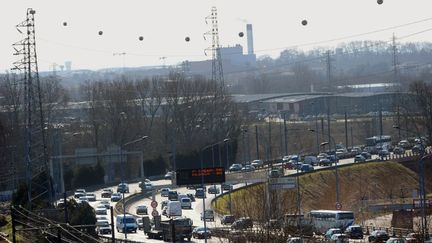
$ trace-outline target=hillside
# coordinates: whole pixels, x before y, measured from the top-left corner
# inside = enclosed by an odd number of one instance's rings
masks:
[[[376,162],[372,163],[358,164],[339,169],[340,193],[340,201],[344,210],[351,210],[355,212],[356,216],[359,221],[373,216],[367,209],[367,205],[378,202],[398,202],[409,199],[418,186],[417,180],[417,176],[413,171],[397,163],[391,162]],[[336,194],[335,189],[336,182],[334,170],[326,170],[307,174],[300,176],[300,194],[302,213],[306,213],[313,209],[335,209]],[[265,219],[266,210],[265,206],[266,198],[265,187],[261,184],[236,191],[232,195],[232,202],[233,214],[240,216],[249,216],[259,221]],[[297,189],[290,190],[284,190],[272,191],[270,199],[271,203],[271,210],[272,218],[276,218],[287,213],[296,213],[296,201]],[[228,196],[224,196],[217,201],[215,206],[217,210],[222,213],[228,213]]]

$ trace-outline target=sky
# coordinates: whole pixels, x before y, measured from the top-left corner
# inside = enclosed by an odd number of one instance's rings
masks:
[[[394,33],[397,38],[424,31],[425,32],[397,40],[401,42],[430,41],[432,37],[432,0],[386,0],[380,5],[374,0],[140,0],[68,0],[1,0],[0,5],[0,73],[10,69],[13,62],[19,59],[13,52],[12,44],[25,37],[17,31],[15,26],[25,20],[27,7],[35,10],[37,52],[40,71],[49,71],[53,69],[53,64],[62,65],[66,61],[72,61],[72,69],[98,69],[112,67],[130,67],[177,64],[184,60],[203,60],[211,58],[204,55],[204,50],[211,45],[211,38],[204,39],[202,34],[210,30],[210,25],[206,25],[205,18],[210,15],[213,5],[218,9],[220,44],[224,46],[242,45],[247,51],[246,36],[239,38],[239,32],[246,32],[246,22],[253,25],[255,53],[259,56],[268,55],[276,58],[283,49],[296,47],[307,50],[317,46],[332,48],[342,41],[363,40],[376,40],[389,41]],[[374,31],[415,22],[421,20],[426,20],[419,23],[335,41],[325,41]],[[302,20],[308,20],[308,25],[302,25]],[[190,38],[189,42],[184,41],[186,37]],[[112,55],[125,52],[125,55]],[[98,31],[103,31],[103,35],[99,35]],[[143,40],[138,40],[141,35]]]

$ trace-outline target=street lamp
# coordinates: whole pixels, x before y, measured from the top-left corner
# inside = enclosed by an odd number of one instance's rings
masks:
[[[203,152],[207,149],[216,145],[218,145],[222,143],[227,143],[229,140],[229,138],[227,138],[223,140],[216,143],[211,144],[203,147],[203,148],[200,149],[200,155],[201,173],[201,187],[204,189],[204,182],[203,163]],[[202,201],[203,203],[203,207],[202,216],[204,223],[204,235],[207,235],[206,221],[205,208],[205,200],[206,196],[204,196]],[[204,237],[205,241],[205,243],[207,243],[207,237]],[[204,195],[206,195],[208,193],[204,190]]]
[[[149,136],[143,136],[139,138],[129,142],[120,145],[120,162],[122,169],[122,178],[121,183],[123,187],[125,186],[125,166],[123,163],[123,148],[129,145],[134,144],[138,142],[142,141],[149,138]],[[126,208],[125,202],[125,198],[124,193],[125,193],[125,189],[124,187],[122,190],[122,194],[123,214],[123,228],[125,239],[127,239],[127,230],[125,222]]]
[[[427,219],[425,211],[426,198],[425,183],[425,173],[424,160],[428,158],[430,159],[432,155],[425,155],[425,148],[424,148],[422,143],[420,143],[420,158],[418,162],[418,170],[420,199],[420,203],[422,216],[422,236],[423,240],[427,239],[428,238],[428,234]],[[396,125],[392,125],[394,129],[402,130],[406,132],[414,134],[420,138],[419,134],[406,129],[403,129]]]
[[[338,160],[336,157],[336,153],[335,156],[335,167],[336,185],[336,202],[335,206],[337,210],[340,210],[342,206],[341,205],[339,199],[339,186],[338,167]],[[331,153],[332,149],[331,145],[333,144],[334,149],[336,150],[336,144],[334,139],[333,136],[329,135],[330,134],[321,133],[322,136],[327,135],[330,139],[330,141],[324,142],[319,145],[322,146],[329,145],[329,150]],[[309,129],[307,130],[314,133],[318,133],[319,132],[313,129]]]

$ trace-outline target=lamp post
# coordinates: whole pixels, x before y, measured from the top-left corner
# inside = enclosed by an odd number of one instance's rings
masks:
[[[120,162],[122,169],[122,178],[121,183],[123,187],[125,186],[125,164],[123,164],[123,148],[129,145],[134,144],[138,142],[142,141],[150,137],[146,136],[143,136],[139,138],[129,142],[120,145]],[[125,222],[126,208],[125,202],[125,198],[124,193],[125,193],[125,189],[124,187],[122,190],[122,194],[123,214],[123,228],[125,239],[127,239],[127,230]]]
[[[336,185],[336,203],[335,205],[336,209],[340,210],[341,209],[341,205],[339,199],[339,186],[338,167],[338,160],[335,154],[335,167]],[[334,139],[331,135],[322,133],[321,135],[323,136],[326,135],[330,138],[330,141],[324,142],[320,144],[320,146],[324,146],[328,144],[329,146],[329,150],[332,151],[332,145],[331,147],[332,143],[334,148],[336,151],[336,144]],[[319,132],[313,129],[308,129],[311,132],[316,133]]]
[[[200,149],[200,157],[201,175],[201,187],[204,189],[204,184],[203,161],[203,152],[207,149],[216,145],[218,145],[225,142],[225,143],[229,141],[228,137],[227,139],[225,139],[216,143],[215,143],[205,146],[204,147]],[[203,203],[203,207],[202,216],[204,223],[204,235],[207,235],[206,221],[205,208],[205,200],[206,196],[205,196],[207,192],[204,190],[204,196],[202,201]],[[207,243],[207,237],[204,237],[205,241],[205,243]]]
[[[419,145],[421,146],[420,153],[420,158],[418,162],[418,174],[420,198],[421,214],[422,237],[425,241],[428,237],[428,230],[427,219],[425,210],[426,204],[425,178],[425,175],[424,160],[428,158],[430,159],[432,155],[425,155],[425,148],[424,148],[422,143]],[[421,139],[418,133],[413,132],[406,129],[402,129],[397,125],[393,125],[393,129],[398,129],[399,131],[403,130],[407,133],[411,133],[416,135],[417,136]]]

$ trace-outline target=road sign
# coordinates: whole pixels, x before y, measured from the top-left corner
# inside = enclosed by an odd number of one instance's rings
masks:
[[[178,186],[185,185],[193,185],[200,184],[204,181],[204,184],[223,183],[225,182],[225,167],[211,167],[209,168],[205,168],[185,169],[177,170],[176,175],[176,183]]]
[[[158,205],[157,201],[153,200],[151,203],[151,207],[154,208],[156,208]]]
[[[421,199],[413,199],[413,208],[422,208],[422,204]],[[424,207],[427,208],[432,208],[432,200],[426,199],[425,199],[424,203]]]
[[[292,189],[297,187],[296,178],[290,177],[282,177],[280,178],[270,178],[269,180],[269,184],[270,188],[274,190],[277,189]]]
[[[155,208],[152,212],[152,216],[155,217],[159,215],[157,210]]]
[[[338,202],[337,202],[335,206],[337,210],[341,210],[342,208],[342,204]]]

